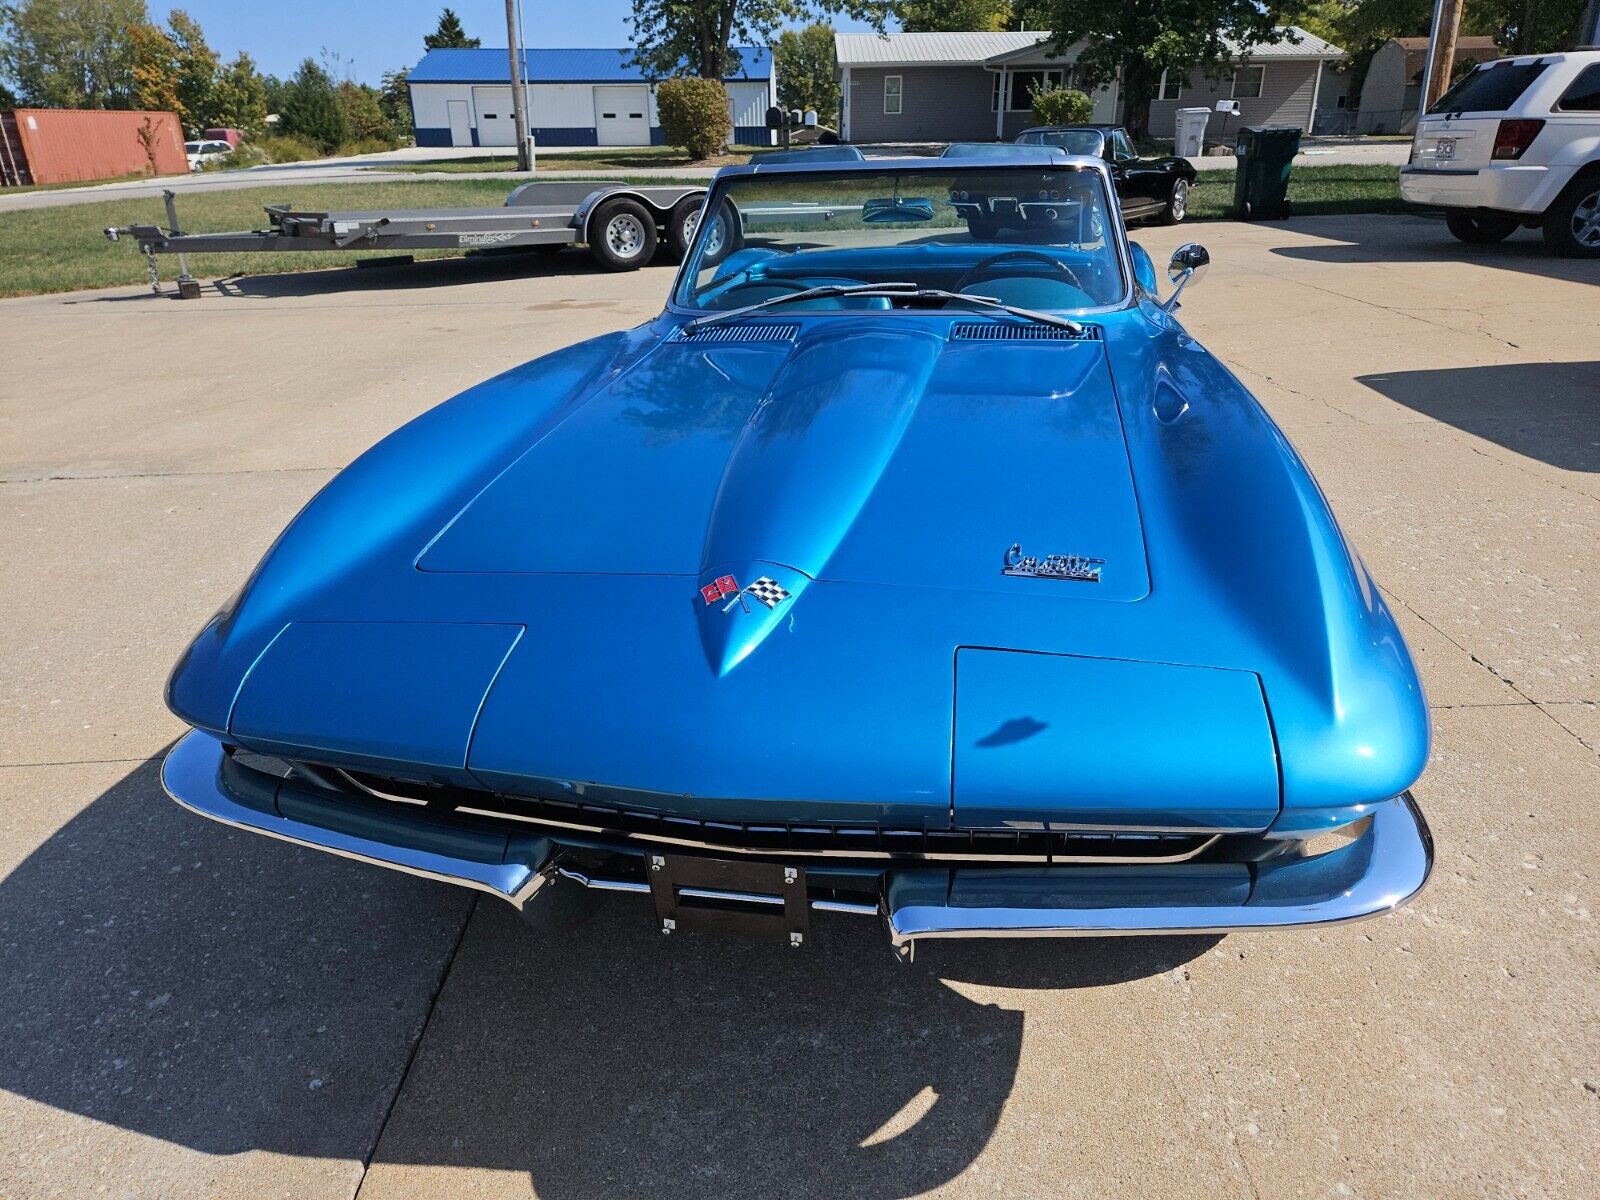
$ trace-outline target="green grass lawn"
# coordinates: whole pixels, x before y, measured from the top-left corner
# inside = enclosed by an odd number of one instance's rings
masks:
[[[144,259],[131,242],[109,243],[101,233],[106,226],[166,223],[160,198],[111,200],[0,213],[0,297],[144,283],[146,276]],[[178,213],[185,231],[200,232],[264,228],[264,204],[288,203],[303,209],[353,209],[496,205],[505,198],[506,184],[496,179],[435,179],[401,182],[280,186],[180,195]],[[1396,167],[1376,165],[1331,165],[1295,169],[1288,192],[1297,216],[1404,211],[1398,193]],[[341,266],[376,256],[369,249],[344,252],[193,255],[190,269],[199,277],[273,273]],[[1191,221],[1225,220],[1232,205],[1234,178],[1232,171],[1203,172],[1190,200]],[[175,256],[161,258],[162,278],[170,280],[178,274]],[[417,258],[457,256],[458,251],[417,251]]]
[[[1389,213],[1407,211],[1398,193],[1398,166],[1378,164],[1342,164],[1293,168],[1287,192],[1294,216],[1336,215],[1362,213]],[[1228,171],[1202,171],[1189,197],[1189,220],[1198,221],[1228,219],[1232,210],[1236,172]]]
[[[131,241],[107,242],[104,227],[167,223],[161,198],[150,198],[101,201],[0,213],[0,297],[143,283],[147,280],[145,260]],[[506,198],[507,184],[498,180],[442,179],[429,181],[281,186],[180,194],[176,204],[184,232],[207,232],[266,228],[263,205],[286,203],[302,209],[358,209],[444,206],[475,207],[498,205]],[[377,256],[371,249],[345,252],[212,254],[190,255],[190,271],[202,278],[308,270],[346,265]],[[179,273],[176,256],[158,257],[163,280],[170,281]],[[457,257],[461,251],[413,251],[417,258]],[[672,180],[652,179],[648,183],[661,184]]]

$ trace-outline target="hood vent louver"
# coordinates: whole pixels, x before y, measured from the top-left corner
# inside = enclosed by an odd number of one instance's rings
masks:
[[[1098,341],[1102,337],[1099,326],[1085,325],[1081,333],[1062,327],[1042,324],[1018,324],[985,321],[981,322],[958,322],[951,328],[950,341]]]
[[[693,342],[697,344],[747,342],[793,342],[799,334],[799,324],[788,323],[752,322],[729,322],[705,326],[687,334],[681,326],[672,340]]]

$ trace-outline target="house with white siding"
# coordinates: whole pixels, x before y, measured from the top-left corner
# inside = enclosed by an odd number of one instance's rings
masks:
[[[841,86],[841,139],[854,142],[1009,140],[1032,123],[1031,92],[1037,86],[1074,86],[1075,46],[1056,55],[1049,32],[836,34],[837,75]],[[1186,77],[1162,77],[1151,100],[1150,132],[1164,137],[1174,129],[1177,108],[1214,107],[1217,100],[1238,100],[1241,112],[1230,124],[1289,124],[1312,130],[1324,70],[1345,57],[1343,50],[1292,26],[1287,40],[1235,53],[1229,65],[1212,76],[1196,69]],[[1124,107],[1118,82],[1090,91],[1096,123],[1120,123]]]
[[[530,131],[537,144],[549,146],[641,146],[663,143],[653,84],[630,62],[631,49],[525,49],[522,62]],[[446,48],[430,50],[407,76],[417,145],[422,146],[514,146],[516,141],[509,53],[506,48]],[[738,47],[739,67],[723,81],[730,98],[734,143],[772,145],[775,135],[764,122],[776,92],[774,58],[767,47]]]

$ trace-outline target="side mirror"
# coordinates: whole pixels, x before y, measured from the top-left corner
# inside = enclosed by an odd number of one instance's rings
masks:
[[[1209,252],[1200,243],[1184,243],[1175,250],[1169,262],[1168,269],[1169,280],[1175,287],[1173,294],[1161,307],[1169,313],[1177,309],[1179,296],[1186,286],[1202,278],[1210,264]]]

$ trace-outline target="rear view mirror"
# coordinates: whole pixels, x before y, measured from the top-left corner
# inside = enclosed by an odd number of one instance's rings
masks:
[[[862,222],[868,224],[891,223],[919,223],[933,220],[935,214],[932,201],[924,197],[884,197],[867,199],[862,206]]]
[[[1173,312],[1178,306],[1178,298],[1186,286],[1202,278],[1210,264],[1209,252],[1200,244],[1191,242],[1179,246],[1173,253],[1168,266],[1169,281],[1175,285],[1175,291],[1162,307],[1166,312]]]

